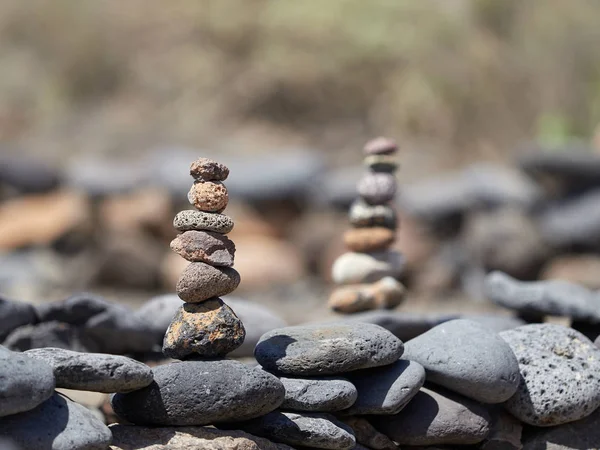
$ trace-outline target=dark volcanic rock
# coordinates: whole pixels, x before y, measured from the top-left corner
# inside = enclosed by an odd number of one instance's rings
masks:
[[[98,295],[87,293],[77,293],[63,301],[46,303],[35,306],[36,314],[41,322],[57,321],[74,325],[84,325],[90,318],[107,310],[115,305]]]
[[[24,325],[32,324],[36,322],[36,316],[33,306],[27,303],[10,300],[0,296],[0,342],[4,339],[14,330]]]
[[[98,351],[99,347],[96,341],[89,336],[83,328],[59,322],[51,321],[53,322],[45,322],[34,325],[29,325],[23,326],[13,331],[4,341],[4,345],[12,350],[19,351],[23,351],[35,348],[53,347],[85,352],[90,351]]]

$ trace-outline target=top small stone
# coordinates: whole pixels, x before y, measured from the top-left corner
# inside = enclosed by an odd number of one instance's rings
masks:
[[[364,153],[368,155],[376,155],[381,154],[385,155],[392,154],[397,152],[398,148],[397,144],[392,140],[384,137],[379,137],[374,139],[373,139],[366,144],[364,148]]]
[[[204,181],[222,181],[226,180],[229,174],[229,169],[224,165],[208,158],[201,157],[192,163],[190,167],[190,174],[194,179]]]

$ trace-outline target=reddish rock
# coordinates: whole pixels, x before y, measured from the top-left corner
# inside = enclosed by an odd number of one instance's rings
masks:
[[[190,165],[190,174],[195,180],[210,181],[222,181],[226,180],[229,174],[229,170],[226,166],[211,159],[201,157]]]
[[[226,208],[229,199],[227,189],[224,184],[219,181],[197,181],[192,186],[188,194],[188,199],[191,204],[200,211],[209,212],[215,212],[220,213]]]
[[[385,154],[392,154],[397,152],[398,148],[397,144],[393,140],[383,137],[379,137],[368,141],[364,148],[364,153],[368,155]]]
[[[225,266],[229,267],[233,266],[235,251],[235,243],[222,234],[211,232],[190,230],[178,235],[171,243],[171,249],[187,260],[193,262],[203,262],[217,266]]]

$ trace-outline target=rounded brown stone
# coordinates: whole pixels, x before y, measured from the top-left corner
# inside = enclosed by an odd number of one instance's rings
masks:
[[[174,317],[166,333],[163,344],[163,354],[168,357],[179,359],[197,355],[209,358],[226,355],[242,345],[246,334],[243,324],[230,307],[219,298],[213,298],[198,304],[183,304]]]
[[[382,250],[389,248],[395,239],[395,231],[385,227],[371,227],[369,228],[357,228],[346,231],[344,235],[344,243],[349,250],[359,252],[370,252]]]
[[[190,167],[190,174],[195,180],[210,181],[222,181],[226,180],[229,174],[229,169],[224,165],[208,158],[202,157],[192,163]]]
[[[202,262],[193,262],[188,265],[181,275],[176,287],[176,291],[179,297],[186,302],[193,303],[198,303],[214,297],[218,297],[223,296],[232,292],[237,288],[240,282],[240,275],[235,269],[226,267],[215,267]]]
[[[171,249],[187,260],[193,262],[204,262],[216,266],[225,266],[229,267],[233,266],[235,251],[236,250],[234,242],[229,239],[225,235],[213,232],[190,230],[179,235],[170,243]]]
[[[364,153],[368,155],[379,154],[392,154],[398,151],[398,147],[396,142],[390,139],[383,137],[379,137],[368,141],[364,148]]]
[[[228,203],[228,194],[227,189],[223,183],[219,181],[196,181],[192,186],[188,194],[188,199],[191,204],[200,211],[221,213],[225,209]]]
[[[349,285],[336,288],[329,297],[329,307],[335,311],[343,313],[352,313],[376,309],[391,309],[399,305],[404,300],[405,289],[403,285],[395,279],[391,277],[386,277],[373,284],[361,284]]]

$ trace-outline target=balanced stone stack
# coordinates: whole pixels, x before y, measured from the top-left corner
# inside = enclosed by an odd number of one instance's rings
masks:
[[[338,286],[330,295],[329,306],[337,312],[350,313],[375,309],[392,309],[403,301],[404,287],[397,279],[401,273],[403,262],[401,254],[390,249],[396,238],[397,215],[392,203],[395,197],[397,186],[395,175],[398,165],[395,157],[397,146],[394,141],[381,137],[367,143],[364,150],[366,156],[364,162],[368,170],[357,186],[359,197],[352,205],[349,212],[349,217],[352,228],[344,234],[344,243],[349,251],[338,258],[333,264],[332,273],[333,280]]]
[[[190,262],[180,278],[176,288],[178,295],[184,302],[173,318],[164,338],[163,352],[166,356],[182,361],[157,367],[154,372],[154,383],[143,389],[113,397],[112,404],[117,416],[135,424],[172,426],[205,425],[253,418],[267,413],[278,407],[284,400],[284,387],[277,378],[265,372],[224,357],[243,344],[246,330],[239,318],[219,297],[233,292],[240,282],[240,274],[233,268],[235,244],[225,235],[233,229],[233,220],[222,213],[228,202],[228,192],[223,182],[229,174],[229,169],[220,163],[202,157],[191,165],[190,172],[195,181],[188,195],[189,202],[197,209],[180,212],[174,219],[174,227],[181,232],[171,243],[171,248]]]

